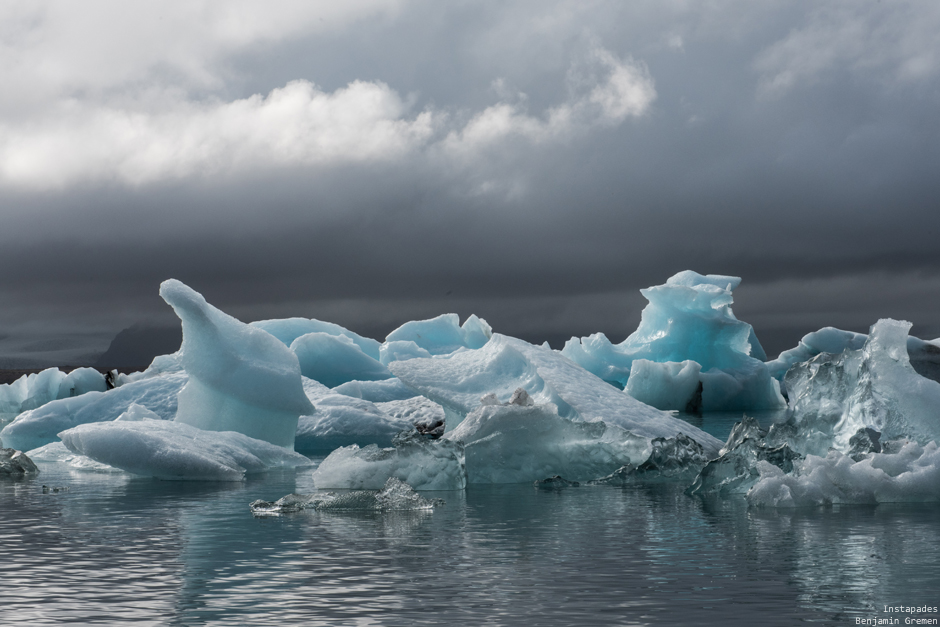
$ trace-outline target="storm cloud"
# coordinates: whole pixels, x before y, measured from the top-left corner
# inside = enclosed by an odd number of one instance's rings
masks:
[[[918,2],[745,3],[491,2],[360,2],[340,3],[35,3],[2,9],[0,80],[0,356],[8,362],[90,358],[128,325],[172,323],[172,314],[156,294],[160,280],[178,277],[242,320],[304,315],[329,320],[380,338],[401,322],[451,311],[479,314],[498,331],[559,346],[566,337],[602,331],[617,342],[636,327],[644,301],[637,291],[683,269],[742,276],[734,308],[738,317],[752,323],[770,354],[793,345],[803,333],[828,325],[863,331],[881,316],[909,319],[920,337],[940,336],[939,210],[940,7]]]

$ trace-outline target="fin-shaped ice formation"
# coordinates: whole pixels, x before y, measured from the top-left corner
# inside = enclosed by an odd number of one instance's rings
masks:
[[[307,458],[284,447],[234,432],[205,431],[181,422],[152,420],[134,421],[119,420],[81,425],[58,434],[68,450],[101,463],[136,474],[171,480],[206,480],[241,481],[247,473],[254,473],[276,468],[291,468],[310,465]]]
[[[481,398],[492,393],[498,401],[507,401],[519,387],[525,390],[537,405],[554,404],[560,417],[575,421],[595,422],[602,421],[620,428],[642,438],[669,437],[682,433],[699,442],[708,454],[716,454],[721,442],[674,416],[646,405],[601,380],[550,348],[536,346],[515,338],[495,334],[482,348],[457,352],[449,356],[392,362],[389,369],[408,386],[441,405],[447,414],[448,430],[453,429],[467,415],[479,407]]]
[[[190,378],[178,397],[177,422],[212,431],[234,431],[287,448],[292,448],[299,416],[312,413],[313,408],[303,391],[300,367],[296,355],[278,339],[260,328],[247,325],[209,305],[201,295],[179,281],[171,279],[161,283],[160,294],[181,319],[183,328],[182,363]]]
[[[177,414],[177,395],[187,381],[186,374],[171,374],[164,376],[141,378],[106,392],[89,392],[79,396],[52,401],[36,409],[22,413],[0,432],[0,438],[10,446],[28,451],[58,440],[58,433],[81,424],[115,420],[133,404],[138,404],[157,414],[164,420],[172,420]]]
[[[634,361],[641,359],[661,364],[691,361],[700,366],[701,409],[707,411],[724,411],[742,409],[772,409],[785,406],[777,382],[773,380],[763,362],[766,356],[751,326],[736,319],[731,309],[732,292],[740,283],[740,278],[720,275],[701,275],[689,270],[673,275],[665,284],[640,290],[649,303],[642,313],[641,323],[635,332],[620,344],[613,345],[602,332],[583,338],[573,338],[566,343],[561,353],[602,379],[624,388],[628,385]],[[643,372],[648,380],[641,386],[634,386],[642,395],[666,409],[683,409],[689,402],[697,387],[689,384],[689,376],[672,376],[672,370],[682,371],[677,366],[652,372],[648,365]]]

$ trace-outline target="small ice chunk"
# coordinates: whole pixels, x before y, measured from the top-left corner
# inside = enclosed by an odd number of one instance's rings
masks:
[[[320,465],[314,473],[314,481],[318,488],[357,489],[381,489],[390,477],[395,477],[420,490],[452,490],[463,489],[466,485],[463,445],[443,439],[433,440],[414,433],[395,440],[393,448],[380,448],[373,444],[362,448],[352,445],[334,450]]]
[[[708,461],[701,446],[693,440],[679,433],[675,438],[654,438],[651,442],[651,448],[648,458],[638,466],[627,464],[610,475],[591,481],[592,485],[625,485],[642,482],[680,481],[692,479]]]
[[[247,473],[256,473],[275,468],[292,468],[311,465],[306,457],[280,446],[235,432],[205,431],[180,422],[146,420],[142,421],[116,421],[81,425],[58,434],[66,447],[74,453],[84,455],[96,461],[140,475],[173,480],[204,480],[241,481]]]
[[[297,356],[303,376],[316,380],[330,388],[352,381],[386,380],[393,377],[389,370],[377,360],[367,354],[350,338],[344,335],[332,335],[327,333],[317,332],[303,335],[294,340],[290,348]]]
[[[21,451],[10,448],[0,448],[0,477],[21,477],[26,475],[39,473],[39,469],[27,455]]]
[[[181,348],[183,365],[190,379],[178,396],[177,422],[210,431],[234,431],[287,448],[292,450],[299,416],[312,413],[313,408],[303,391],[300,367],[296,355],[278,339],[260,328],[247,325],[209,305],[201,295],[179,281],[171,279],[161,283],[160,294],[182,320],[183,340]]]
[[[338,495],[330,492],[317,493],[309,495],[297,494],[290,494],[272,503],[261,500],[250,503],[250,509],[254,515],[276,515],[310,509],[325,511],[405,511],[428,510],[444,504],[443,499],[427,499],[417,494],[411,486],[393,477],[389,477],[381,491],[356,491]]]
[[[580,483],[576,481],[569,481],[558,475],[557,475],[544,479],[535,481],[534,486],[539,489],[548,490],[555,490],[570,487],[579,487]]]

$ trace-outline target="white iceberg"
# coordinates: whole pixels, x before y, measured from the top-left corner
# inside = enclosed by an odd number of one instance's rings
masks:
[[[59,434],[64,445],[72,452],[109,466],[122,469],[134,474],[172,480],[208,480],[241,481],[247,473],[255,473],[276,468],[292,468],[310,465],[307,458],[284,447],[234,432],[205,431],[180,422],[151,420],[133,421],[115,421],[80,425]]]
[[[164,376],[149,377],[130,382],[107,392],[89,392],[79,396],[52,401],[38,408],[23,413],[0,431],[0,437],[6,445],[28,451],[58,440],[58,432],[86,423],[113,421],[130,408],[132,404],[138,404],[157,414],[162,420],[173,420],[177,412],[177,396],[187,381],[187,375],[178,373]]]
[[[573,421],[596,422],[602,421],[620,428],[642,438],[675,437],[677,433],[683,433],[701,444],[707,454],[717,454],[721,442],[686,422],[640,402],[598,378],[551,349],[495,333],[489,342],[479,349],[457,352],[449,356],[393,362],[389,367],[405,384],[443,407],[447,416],[447,429],[452,430],[466,416],[480,406],[480,398],[492,393],[499,402],[507,402],[519,387],[526,391],[536,405],[554,404],[559,416]]]
[[[385,366],[376,359],[368,355],[350,338],[344,335],[335,335],[319,332],[302,335],[293,341],[290,348],[297,356],[303,376],[316,380],[330,388],[352,381],[388,380],[392,375]]]
[[[640,359],[658,363],[696,362],[700,367],[701,409],[707,411],[753,410],[782,408],[785,404],[777,383],[762,362],[767,358],[751,326],[736,319],[731,309],[732,291],[740,284],[740,278],[720,275],[702,275],[688,270],[672,276],[665,284],[640,290],[649,302],[643,313],[638,329],[621,343],[614,346],[602,332],[583,338],[571,338],[562,350],[563,354],[602,379],[623,388],[627,387],[634,361]],[[648,385],[641,386],[648,399],[659,401],[664,408],[683,408],[692,400],[685,376],[670,382],[669,376],[659,376],[655,379],[665,387],[656,391]]]
[[[160,294],[173,308],[182,321],[183,337],[180,360],[190,378],[179,395],[176,422],[211,431],[234,431],[287,448],[292,449],[299,416],[312,413],[313,408],[303,391],[300,368],[296,355],[278,339],[260,328],[247,325],[209,305],[201,295],[179,281],[171,279],[161,283]]]

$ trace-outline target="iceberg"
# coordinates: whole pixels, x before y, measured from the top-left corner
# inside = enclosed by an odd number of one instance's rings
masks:
[[[381,448],[373,444],[360,448],[357,444],[336,449],[322,462],[313,475],[314,484],[320,489],[381,489],[392,476],[420,490],[458,490],[466,487],[466,475],[463,446],[458,443],[441,439],[435,440],[412,431],[401,435],[393,441],[393,447]]]
[[[297,356],[303,376],[316,380],[331,388],[352,381],[364,381],[389,379],[393,376],[384,365],[374,358],[368,355],[350,338],[344,335],[335,335],[319,332],[304,334],[293,341],[290,348]]]
[[[171,279],[161,283],[160,294],[181,319],[183,334],[181,361],[189,379],[179,394],[176,422],[211,431],[233,431],[292,450],[299,416],[312,414],[313,408],[303,390],[300,366],[296,355],[279,340],[259,327],[247,325],[209,305],[201,295],[179,281]]]
[[[427,320],[407,322],[390,333],[386,338],[386,344],[398,342],[410,342],[432,355],[449,354],[465,348],[476,349],[486,344],[492,336],[492,330],[489,324],[475,315],[470,315],[461,327],[458,314],[450,313]],[[386,351],[385,360],[395,353]],[[391,361],[382,361],[387,365]]]
[[[634,362],[640,359],[661,364],[678,364],[656,369],[646,365],[640,366],[644,382],[631,387],[664,409],[683,409],[694,399],[698,387],[690,384],[691,367],[683,362],[693,362],[700,367],[701,410],[714,411],[776,409],[786,406],[777,381],[773,379],[764,363],[766,355],[750,325],[736,319],[731,309],[732,291],[740,284],[740,278],[720,275],[703,275],[690,271],[683,271],[668,279],[666,284],[640,290],[649,303],[643,311],[639,328],[620,344],[613,345],[602,332],[583,338],[570,338],[561,353],[602,379],[623,389],[628,386]]]
[[[860,429],[869,428],[879,432],[883,440],[909,438],[922,444],[940,439],[940,383],[921,376],[911,366],[907,348],[910,323],[884,319],[873,325],[864,345],[858,350],[847,349],[839,355],[821,353],[807,362],[793,366],[786,375],[785,382],[789,391],[792,415],[789,439],[796,448],[806,453],[825,455],[830,446],[843,454],[851,448],[850,440]]]
[[[107,388],[104,375],[92,368],[77,368],[67,374],[56,368],[49,368],[38,373],[24,375],[10,384],[0,384],[0,421],[5,416],[14,417],[22,412],[38,408],[52,401],[81,395],[92,391],[105,392]]]
[[[674,437],[678,433],[685,434],[702,445],[706,454],[717,454],[721,442],[686,422],[640,402],[600,379],[550,348],[533,345],[518,339],[494,333],[491,339],[480,349],[469,349],[446,356],[392,362],[388,368],[409,387],[442,406],[447,417],[447,431],[452,430],[469,414],[480,406],[480,398],[492,394],[498,402],[508,402],[518,388],[524,389],[536,405],[555,405],[559,417],[576,422],[605,422],[641,438]]]
[[[857,461],[850,456],[833,450],[824,457],[809,455],[790,474],[770,463],[760,461],[757,466],[761,479],[746,493],[749,505],[781,508],[844,504],[870,504],[900,502],[940,502],[940,447],[935,441],[924,445],[911,441],[903,444],[896,453],[872,453]]]
[[[83,455],[76,454],[70,451],[61,441],[57,441],[27,452],[31,459],[38,462],[66,464],[70,469],[82,471],[116,473],[125,472],[119,469],[97,462]]]
[[[376,444],[380,446],[390,446],[394,436],[402,431],[413,428],[413,421],[404,416],[393,416],[383,411],[375,404],[368,401],[339,394],[327,394],[316,399],[316,410],[310,414],[299,418],[294,449],[308,453],[325,453],[342,446]]]
[[[314,319],[296,318],[256,321],[248,324],[253,327],[264,330],[275,337],[288,347],[298,338],[309,333],[322,333],[337,337],[345,337],[354,343],[367,355],[378,361],[380,344],[377,340],[361,336],[339,325]]]
[[[142,378],[105,392],[92,391],[78,396],[52,401],[38,408],[23,413],[0,431],[0,437],[7,445],[26,451],[57,441],[59,432],[85,423],[113,421],[135,404],[140,405],[157,414],[162,420],[173,420],[177,412],[177,396],[187,381],[186,373],[177,373],[164,376]]]
[[[618,468],[648,456],[649,441],[616,426],[600,421],[592,422],[574,421],[560,416],[554,404],[531,404],[527,393],[521,388],[510,403],[498,405],[493,398],[469,414],[462,423],[443,437],[463,445],[468,483],[528,483],[558,474],[571,481],[583,481],[609,474]]]
[[[627,464],[610,475],[590,481],[588,485],[627,485],[640,482],[644,483],[669,481],[674,482],[691,479],[696,476],[708,460],[700,444],[680,433],[674,438],[654,438],[650,444],[650,451],[646,460],[638,466]]]
[[[234,432],[205,431],[181,422],[156,420],[118,420],[110,422],[89,423],[69,429],[59,434],[64,445],[72,452],[109,466],[122,469],[134,474],[170,480],[207,480],[240,481],[249,473],[255,473],[276,468],[293,468],[311,465],[307,458],[284,447]]]

